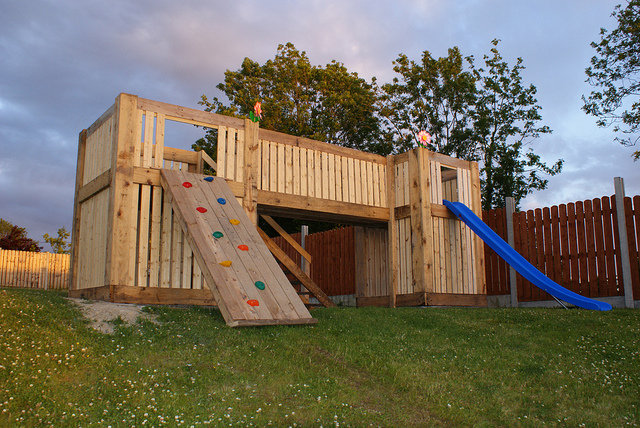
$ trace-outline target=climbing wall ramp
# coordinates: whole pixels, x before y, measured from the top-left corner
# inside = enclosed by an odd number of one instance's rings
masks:
[[[218,304],[220,310],[228,325],[233,327],[243,326],[293,324],[314,324],[318,321],[313,318],[280,268],[223,178],[206,176],[180,171],[163,170],[161,174],[165,197],[169,199],[197,261]]]

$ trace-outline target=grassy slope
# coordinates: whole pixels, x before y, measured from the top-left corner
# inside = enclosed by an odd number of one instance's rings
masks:
[[[314,327],[227,328],[217,310],[202,309],[150,308],[163,324],[146,323],[132,327],[119,326],[112,337],[91,330],[76,309],[55,292],[0,289],[0,426],[245,426],[361,427],[366,426],[407,427],[438,426],[637,426],[640,422],[640,311],[616,310],[609,313],[553,309],[488,310],[484,309],[319,309],[312,313],[320,322]]]

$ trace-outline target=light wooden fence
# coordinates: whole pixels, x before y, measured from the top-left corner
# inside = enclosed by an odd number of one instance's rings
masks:
[[[7,250],[0,250],[0,286],[7,287],[35,288],[42,289],[57,290],[68,289],[69,278],[70,256],[67,254],[58,254],[43,252],[39,253]]]

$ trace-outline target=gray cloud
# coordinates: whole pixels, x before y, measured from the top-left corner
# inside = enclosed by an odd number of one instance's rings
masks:
[[[392,62],[402,52],[417,60],[425,49],[435,56],[445,56],[449,47],[459,46],[464,55],[474,55],[477,61],[489,51],[492,38],[502,39],[498,50],[511,65],[518,56],[525,60],[524,82],[536,84],[544,120],[556,132],[535,142],[534,148],[549,164],[559,158],[565,158],[565,172],[549,181],[549,189],[528,197],[525,206],[553,204],[613,193],[612,176],[626,176],[628,194],[640,194],[638,167],[630,160],[631,151],[614,143],[610,130],[598,130],[593,119],[580,112],[580,96],[591,89],[584,83],[584,69],[593,53],[588,43],[597,39],[599,28],[615,26],[609,15],[618,1],[588,0],[517,2],[507,0],[443,2],[434,0],[366,1],[234,1],[230,0],[150,1],[119,0],[107,2],[91,2],[35,0],[3,3],[0,24],[0,217],[27,228],[32,238],[40,240],[44,233],[53,234],[61,225],[71,226],[78,132],[100,117],[120,91],[196,108],[200,94],[216,95],[215,85],[222,81],[225,69],[238,69],[245,56],[261,63],[275,56],[277,45],[290,41],[306,52],[313,64],[325,64],[335,59],[365,78],[377,77],[380,83],[393,79]],[[197,134],[190,128],[182,145],[186,148]]]

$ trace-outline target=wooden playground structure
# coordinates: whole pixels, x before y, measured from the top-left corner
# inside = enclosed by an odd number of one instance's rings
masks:
[[[91,126],[80,133],[75,194],[70,289],[71,296],[130,303],[219,305],[228,325],[290,324],[315,322],[290,288],[271,253],[300,279],[303,285],[325,305],[333,304],[299,267],[288,264],[273,241],[257,228],[259,214],[272,223],[272,216],[339,222],[358,225],[356,271],[358,305],[405,306],[486,306],[483,243],[441,203],[443,199],[463,202],[480,216],[480,190],[478,165],[419,148],[397,155],[381,156],[258,128],[258,123],[145,99],[121,93],[113,105]],[[165,144],[165,123],[174,121],[218,130],[217,163],[204,153],[172,148]],[[251,258],[210,234],[212,227],[224,228],[226,237],[246,240],[255,252]],[[265,299],[265,291],[252,286],[257,274],[269,269],[269,284],[279,284],[262,306],[251,306],[247,301]],[[217,172],[209,183],[230,202],[221,213],[203,173],[206,164]],[[208,211],[206,221],[189,211],[192,198]],[[242,223],[239,229],[229,228],[226,216],[233,214]],[[235,270],[221,268],[219,257],[231,260]],[[193,187],[182,189],[178,180],[188,180]],[[262,266],[249,265],[248,259],[258,257]],[[223,295],[231,288],[235,294],[231,297]]]

